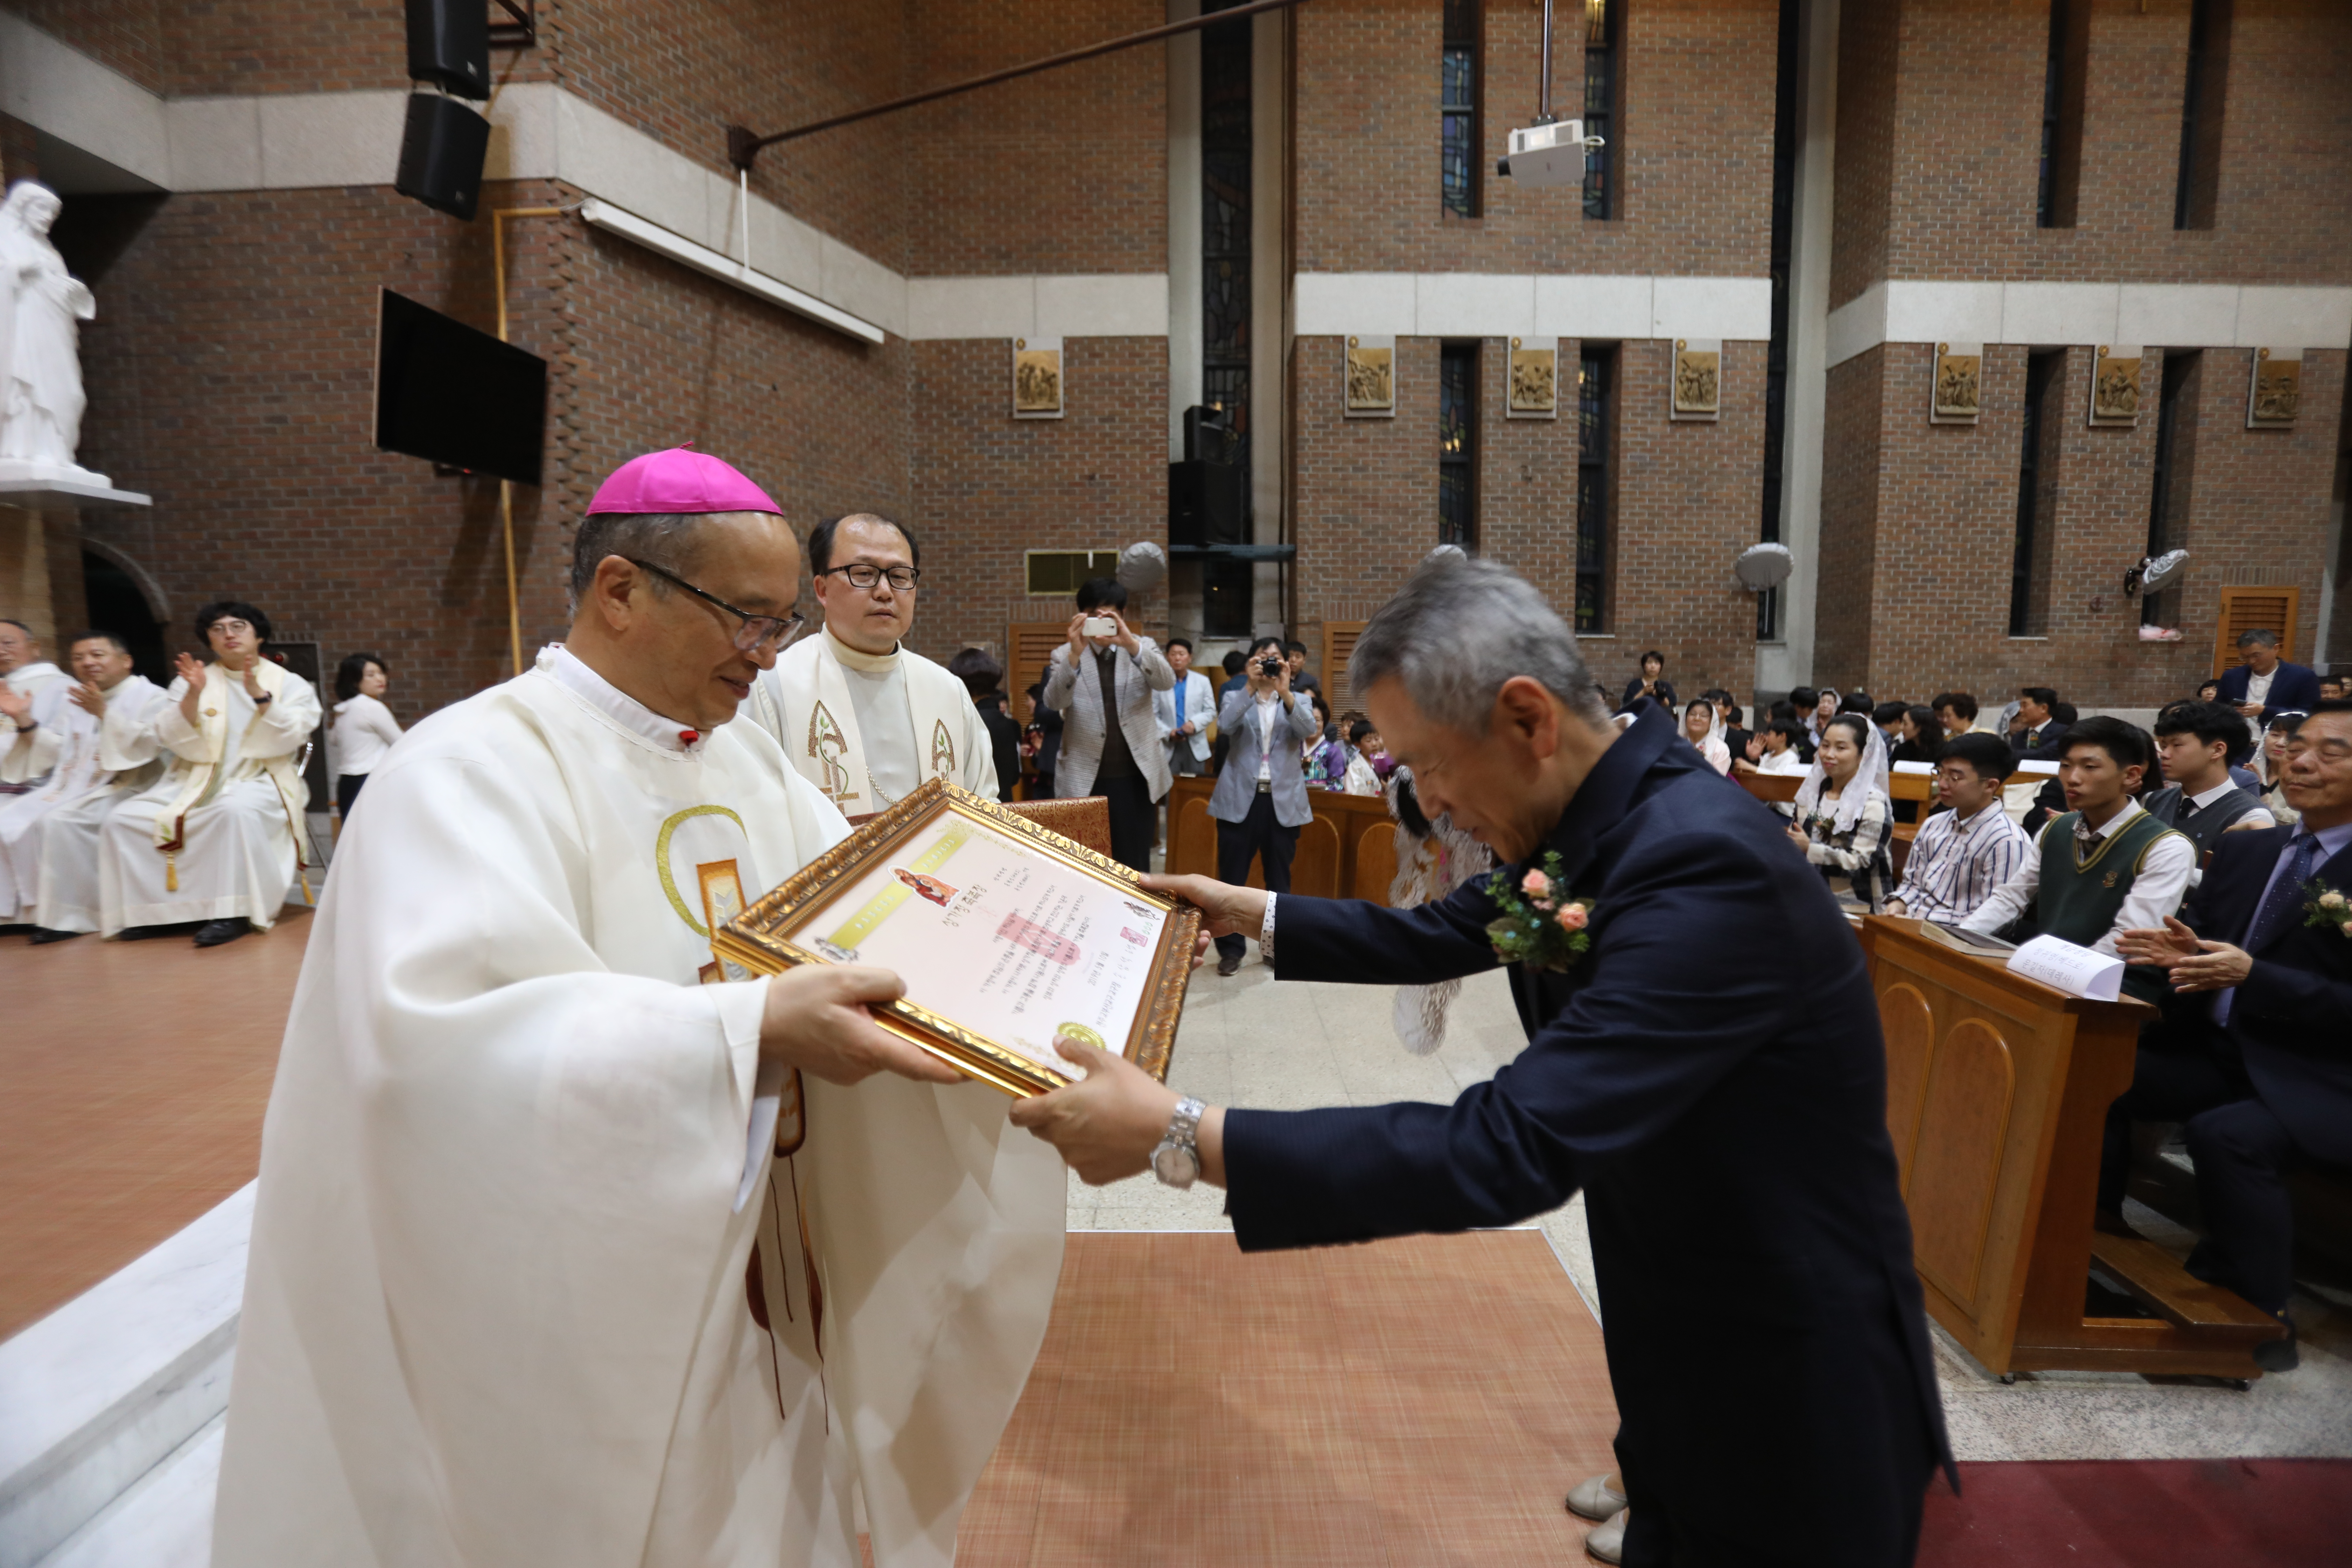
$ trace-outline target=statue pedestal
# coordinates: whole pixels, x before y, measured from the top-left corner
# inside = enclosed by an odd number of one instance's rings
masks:
[[[152,505],[150,495],[114,489],[109,476],[75,466],[39,463],[20,459],[0,459],[0,504],[32,510],[77,509],[87,510],[125,509]]]

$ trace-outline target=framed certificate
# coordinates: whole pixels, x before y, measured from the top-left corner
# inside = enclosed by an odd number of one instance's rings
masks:
[[[907,994],[876,1014],[878,1023],[975,1078],[1019,1098],[1053,1090],[1078,1075],[1052,1047],[1057,1033],[1117,1052],[1164,1080],[1201,922],[1198,910],[1139,889],[1137,873],[941,778],[933,778],[716,931],[714,945],[720,958],[765,974],[803,963],[868,963],[894,970],[906,982]]]

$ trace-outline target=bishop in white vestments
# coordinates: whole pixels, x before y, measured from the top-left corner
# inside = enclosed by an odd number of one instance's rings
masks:
[[[161,774],[151,722],[165,700],[163,689],[133,672],[126,646],[110,633],[90,632],[77,637],[67,650],[74,679],[66,685],[66,700],[51,722],[35,727],[0,757],[0,783],[46,777],[30,792],[0,805],[0,920],[30,920],[34,944],[48,943],[97,930],[99,832],[113,810]]]
[[[305,958],[269,1110],[215,1525],[215,1568],[394,1564],[593,1568],[854,1568],[860,1511],[880,1565],[948,1564],[961,1510],[1028,1375],[1057,1278],[1065,1222],[1063,1166],[1008,1127],[1006,1100],[875,1026],[866,1007],[900,994],[897,976],[874,967],[816,965],[755,979],[716,960],[709,931],[848,831],[759,726],[728,721],[796,624],[797,548],[766,495],[713,458],[671,451],[625,466],[602,489],[576,536],[572,631],[528,673],[424,720],[370,776],[367,810],[347,823]]]
[[[199,922],[194,944],[212,947],[272,925],[305,862],[303,825],[308,798],[299,756],[320,723],[321,707],[316,688],[266,656],[268,618],[250,605],[222,601],[198,611],[195,628],[215,655],[209,665],[184,655],[150,731],[171,764],[159,781],[114,810],[100,835],[100,931],[111,937],[128,929]]]
[[[862,817],[883,810],[933,776],[945,777],[989,800],[998,798],[998,784],[987,728],[964,685],[941,666],[903,647],[914,618],[919,574],[919,550],[902,524],[860,512],[818,526],[808,539],[814,592],[824,615],[821,633],[793,645],[757,682],[751,714],[780,742],[793,765],[848,817]]]

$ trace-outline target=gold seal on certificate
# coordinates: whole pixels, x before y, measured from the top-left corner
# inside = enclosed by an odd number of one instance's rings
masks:
[[[877,1021],[972,1076],[1018,1097],[1045,1092],[1072,1081],[1077,1070],[1053,1049],[1056,1035],[1119,1053],[1164,1079],[1199,927],[1198,911],[1139,889],[1135,872],[940,777],[930,780],[718,930],[713,944],[723,960],[765,974],[802,963],[869,963],[900,974],[907,994],[877,1013]]]

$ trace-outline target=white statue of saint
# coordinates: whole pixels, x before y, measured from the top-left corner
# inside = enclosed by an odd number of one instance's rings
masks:
[[[106,478],[78,467],[74,460],[86,401],[78,355],[78,321],[94,319],[95,300],[88,285],[70,276],[47,234],[62,206],[58,194],[33,181],[18,181],[0,204],[0,478],[64,478],[108,483]]]

